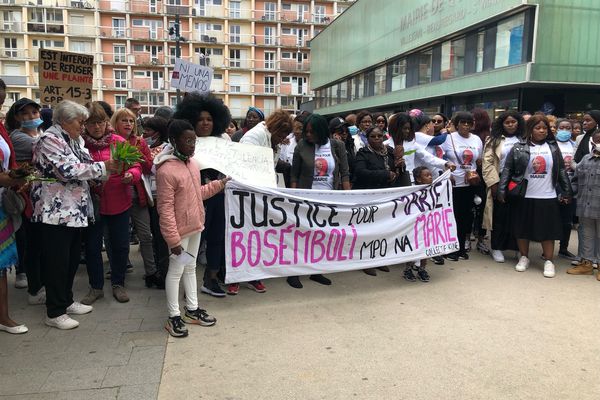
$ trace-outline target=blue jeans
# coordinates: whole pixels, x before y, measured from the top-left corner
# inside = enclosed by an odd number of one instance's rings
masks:
[[[104,284],[104,276],[102,254],[101,252],[104,228],[105,225],[109,232],[109,236],[110,246],[106,246],[108,252],[110,251],[109,259],[111,270],[111,281],[112,285],[117,285],[124,286],[126,267],[127,261],[129,254],[129,209],[121,214],[113,215],[102,215],[100,219],[87,228],[86,246],[85,247],[87,264],[87,268],[90,286],[95,289],[102,289]]]

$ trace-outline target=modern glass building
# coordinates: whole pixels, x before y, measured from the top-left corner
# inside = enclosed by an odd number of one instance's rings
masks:
[[[600,107],[600,53],[598,49],[600,37],[600,1],[594,0],[359,0],[311,41],[311,83],[315,91],[314,110],[325,115],[343,114],[362,109],[394,111],[418,108],[428,111],[450,113],[481,106],[493,114],[509,108],[532,111],[543,110],[559,115],[575,114],[590,107]]]

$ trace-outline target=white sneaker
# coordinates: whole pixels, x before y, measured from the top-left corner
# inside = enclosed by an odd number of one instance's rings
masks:
[[[78,302],[74,302],[66,310],[67,314],[80,315],[86,314],[91,312],[93,309],[93,307],[88,305],[84,305],[84,304]]]
[[[516,264],[515,269],[515,270],[519,272],[524,272],[528,267],[530,262],[527,256],[521,256],[518,263]]]
[[[22,289],[27,288],[28,286],[28,282],[27,277],[25,273],[20,273],[16,275],[15,284],[15,288]]]
[[[57,328],[62,330],[66,330],[73,329],[79,326],[79,322],[70,318],[67,314],[63,314],[63,315],[53,318],[46,317],[45,322],[46,325]]]
[[[38,294],[34,295],[29,294],[28,297],[28,304],[31,305],[44,305],[46,301],[46,292],[44,287],[43,287],[36,293]]]
[[[496,263],[504,263],[505,261],[504,254],[499,250],[492,250],[491,253],[492,257]]]
[[[598,263],[593,263],[593,269],[598,269]]]
[[[543,276],[548,278],[552,278],[555,277],[555,267],[551,260],[546,260],[544,264],[544,269]]]

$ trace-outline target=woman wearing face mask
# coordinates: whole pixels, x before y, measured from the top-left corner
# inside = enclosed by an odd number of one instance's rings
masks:
[[[263,111],[255,107],[250,107],[247,112],[246,116],[242,124],[242,128],[234,133],[231,137],[231,140],[235,142],[239,142],[245,133],[255,127],[259,123],[265,120],[265,115]]]
[[[505,202],[509,191],[527,181],[524,196],[514,196],[509,200],[514,203],[511,216],[514,232],[521,256],[515,267],[516,271],[523,272],[527,269],[530,263],[528,255],[530,241],[541,242],[545,261],[543,276],[550,278],[555,277],[555,267],[552,261],[554,254],[554,241],[560,239],[562,234],[561,222],[556,216],[560,214],[557,198],[556,187],[560,185],[563,201],[569,202],[572,195],[572,191],[561,154],[556,142],[550,133],[550,125],[546,116],[535,114],[527,121],[525,133],[523,139],[512,148],[507,156],[498,187],[498,201]]]
[[[45,304],[45,293],[41,279],[39,250],[38,241],[37,225],[30,223],[31,207],[28,207],[22,219],[22,225],[16,233],[17,247],[21,262],[17,265],[15,287],[20,288],[28,288],[30,304]],[[13,104],[6,115],[6,123],[14,149],[14,156],[17,163],[22,166],[30,166],[33,154],[33,145],[41,133],[39,128],[43,122],[40,113],[41,106],[30,99],[22,98]],[[22,191],[27,197],[27,203],[30,203],[28,186]]]
[[[511,203],[500,203],[497,198],[498,186],[507,155],[512,148],[524,135],[525,123],[520,113],[511,109],[500,114],[492,124],[490,137],[486,140],[482,165],[482,175],[487,187],[487,196],[482,225],[484,229],[491,230],[491,254],[494,261],[502,264],[505,260],[503,250],[517,250],[518,248],[510,225]]]
[[[556,121],[557,128],[556,137],[557,144],[561,152],[569,181],[573,181],[575,171],[572,166],[575,147],[571,139],[571,134],[572,126],[570,121],[566,119],[560,119]],[[568,249],[572,227],[572,221],[575,214],[576,206],[575,201],[567,202],[563,201],[560,187],[556,187],[559,194],[560,209],[561,219],[563,228],[558,255],[569,260],[573,261],[577,260],[577,256],[571,253]]]

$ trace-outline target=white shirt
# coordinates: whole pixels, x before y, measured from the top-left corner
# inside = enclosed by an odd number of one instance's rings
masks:
[[[429,146],[429,144],[434,137],[426,134],[422,132],[415,132],[415,138],[417,143],[425,148],[427,152],[440,159],[444,159],[445,153],[441,146],[442,145],[433,146]],[[434,179],[444,172],[444,168],[438,168],[436,167],[431,170]]]
[[[575,151],[575,147],[571,139],[565,142],[561,142],[557,140],[557,143],[562,155],[565,165],[565,169],[570,180],[574,177],[574,171],[572,163]]]
[[[333,173],[335,166],[335,160],[332,154],[331,145],[331,141],[328,141],[327,144],[321,146],[315,145],[314,175],[313,180],[312,189],[331,190],[333,189]]]
[[[476,135],[470,133],[468,138],[464,138],[457,132],[452,132],[442,145],[442,147],[446,154],[446,157],[456,165],[456,170],[452,172],[455,182],[455,187],[464,187],[470,185],[465,180],[466,172],[476,170],[477,166],[477,160],[481,159],[483,148],[482,140]]]
[[[500,173],[504,169],[506,158],[508,154],[515,144],[519,142],[519,138],[515,135],[511,136],[509,136],[505,137],[503,144],[500,161]]]
[[[289,141],[289,144],[280,146],[279,159],[292,165],[294,151],[296,147],[297,144],[294,133],[292,133],[286,137]]]
[[[406,167],[406,171],[408,171],[411,178],[411,182],[414,183],[413,169],[420,166],[424,166],[430,169],[432,173],[437,169],[444,169],[445,167],[446,161],[440,158],[434,156],[426,150],[426,148],[418,144],[416,138],[410,141],[403,141],[404,153],[404,158]],[[393,138],[384,141],[384,145],[394,148],[395,146]]]
[[[525,176],[528,180],[526,198],[539,199],[548,199],[557,197],[556,190],[552,183],[552,176],[553,160],[549,144],[545,143],[541,145],[530,145],[530,159]]]

